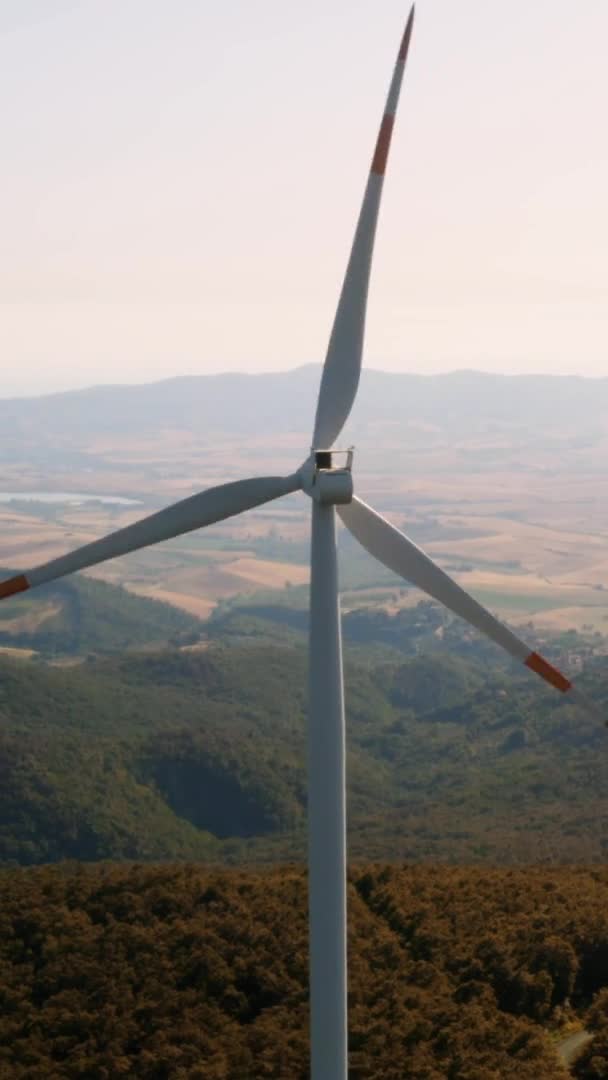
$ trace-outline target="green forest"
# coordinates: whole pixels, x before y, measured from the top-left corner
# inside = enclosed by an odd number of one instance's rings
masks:
[[[179,645],[75,653],[68,668],[40,655],[34,663],[0,657],[0,862],[29,865],[64,859],[219,859],[233,863],[264,863],[303,858],[305,851],[306,784],[305,767],[306,655],[304,631],[261,612],[237,607],[217,614],[193,648]],[[350,849],[356,858],[434,860],[494,864],[603,862],[608,844],[608,776],[605,729],[488,646],[464,634],[456,619],[448,623],[433,605],[424,604],[395,616],[355,611],[345,619]],[[590,649],[581,683],[599,704],[608,700],[604,658]],[[112,611],[110,623],[119,628],[124,592],[103,586],[101,612]],[[151,629],[158,606],[135,598]],[[95,626],[97,605],[90,605],[89,620]],[[290,622],[297,622],[298,610],[287,609]]]
[[[179,865],[153,866],[66,863],[61,866],[0,871],[0,1076],[24,1080],[43,1076],[108,1080],[121,1076],[215,1080],[304,1080],[308,1076],[307,923],[306,876],[296,867],[254,872]],[[499,870],[380,865],[352,866],[349,883],[350,1080],[559,1080],[565,1075],[556,1050],[562,1034],[584,1021],[594,1036],[573,1068],[579,1080],[608,1076],[608,871],[562,869]]]

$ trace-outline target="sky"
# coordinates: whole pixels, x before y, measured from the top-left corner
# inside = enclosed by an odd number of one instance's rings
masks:
[[[399,0],[222,0],[3,0],[0,4],[0,85],[3,166],[0,175],[0,396],[43,393],[107,382],[144,382],[173,375],[286,369],[322,360],[383,105],[408,6]],[[387,175],[371,283],[365,363],[372,368],[433,373],[463,368],[512,373],[608,374],[608,137],[606,133],[608,5],[605,0],[420,0]]]

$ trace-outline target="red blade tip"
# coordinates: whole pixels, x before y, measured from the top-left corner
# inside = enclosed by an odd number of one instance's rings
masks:
[[[29,588],[29,583],[24,575],[19,575],[0,583],[0,599],[7,597],[26,590]]]
[[[566,692],[571,689],[572,684],[561,672],[552,665],[543,657],[536,652],[532,652],[525,661],[526,666],[539,675],[546,681],[562,692]]]

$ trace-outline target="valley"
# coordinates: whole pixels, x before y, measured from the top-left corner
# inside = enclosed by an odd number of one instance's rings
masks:
[[[463,373],[431,379],[368,372],[361,406],[356,409],[346,437],[355,444],[356,491],[405,530],[481,601],[517,626],[530,622],[549,634],[572,630],[605,636],[608,623],[608,397],[603,380],[504,378]],[[4,411],[5,439],[0,452],[0,490],[74,494],[75,501],[13,501],[0,504],[0,563],[19,570],[43,562],[204,487],[246,475],[290,471],[302,460],[309,439],[304,421],[315,392],[316,370],[312,367],[279,376],[178,379],[145,387],[107,388],[27,401],[0,402],[0,421]],[[223,599],[307,582],[308,517],[302,496],[291,496],[239,518],[94,569],[90,574],[145,596],[157,597],[205,619]],[[345,539],[343,545],[343,586],[345,608],[363,604],[393,610],[413,602],[412,594]],[[98,494],[136,501],[131,507],[81,498]],[[222,404],[227,392],[239,403],[229,422]]]
[[[65,858],[196,858],[264,862],[303,857],[305,806],[304,738],[309,518],[303,496],[292,497],[8,600],[0,608],[3,737],[10,785],[4,791],[2,859],[36,863]],[[608,780],[598,725],[544,689],[458,620],[373,562],[343,530],[340,573],[347,668],[351,851],[361,857],[503,863],[603,861],[608,843]],[[368,372],[367,412],[355,412],[351,427],[358,491],[417,541],[483,603],[523,630],[527,640],[580,681],[600,707],[607,699],[608,541],[608,390],[603,381],[502,379],[465,373],[428,380]],[[283,376],[229,378],[236,409],[230,423],[218,421],[227,387],[222,377],[97,390],[0,404],[5,436],[0,452],[0,491],[25,495],[0,504],[0,562],[8,573],[45,561],[215,482],[293,468],[307,439],[303,424],[318,372],[309,367]],[[103,813],[91,794],[104,790]]]
[[[246,515],[4,601],[0,607],[0,1072],[11,1076],[162,1075],[215,1076],[308,1075],[306,895],[306,758],[308,582],[308,514],[303,498],[291,497]],[[572,1076],[596,1080],[608,1059],[606,1015],[608,776],[605,728],[433,603],[371,561],[344,531],[340,537],[347,722],[349,858],[350,1072],[363,1080],[563,1076],[566,1054]],[[453,380],[371,380],[372,408],[353,422],[358,492],[405,530],[477,598],[525,632],[526,641],[577,677],[577,683],[608,715],[608,486],[608,403],[603,382],[570,386],[566,403],[560,380],[542,380],[532,413],[528,381],[520,380],[516,409],[508,399],[518,379],[489,388],[484,378],[462,373],[461,397]],[[282,380],[245,380],[249,398],[230,430],[216,426],[225,387],[204,380],[153,387],[94,391],[1,406],[0,491],[32,495],[0,501],[0,561],[6,574],[48,560],[211,483],[294,468],[308,437],[297,411],[312,389],[314,371],[303,369]],[[281,418],[279,434],[271,429],[270,404]]]

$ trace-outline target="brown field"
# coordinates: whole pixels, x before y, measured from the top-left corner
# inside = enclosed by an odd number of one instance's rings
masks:
[[[240,593],[252,593],[261,588],[283,588],[288,580],[292,584],[305,584],[308,580],[309,568],[295,564],[258,560],[251,557],[234,558],[225,554],[225,561],[217,561],[214,566],[178,571],[171,575],[171,588],[135,585],[125,582],[126,586],[134,592],[171,603],[201,617],[207,617],[219,599]]]
[[[231,575],[235,575],[250,583],[257,588],[275,588],[288,582],[293,585],[307,584],[310,576],[309,567],[297,564],[264,560],[252,558],[240,558],[228,564],[228,569]]]
[[[0,655],[4,655],[9,657],[12,659],[17,659],[30,660],[35,654],[36,656],[35,650],[24,648],[4,646],[0,646]]]
[[[208,618],[215,606],[216,601],[202,597],[158,588],[127,585],[128,590],[138,595],[168,603],[202,619]]]

